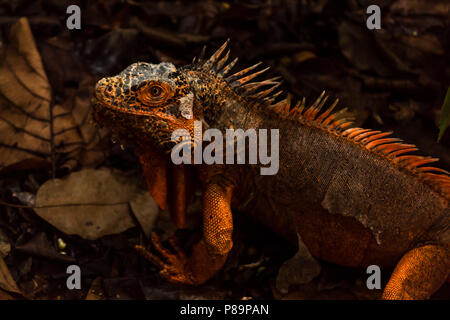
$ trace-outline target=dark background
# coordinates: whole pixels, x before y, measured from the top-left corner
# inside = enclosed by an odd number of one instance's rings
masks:
[[[231,57],[239,57],[239,66],[243,67],[261,61],[272,68],[265,76],[281,75],[284,79],[283,89],[293,94],[296,99],[306,96],[309,102],[324,90],[355,113],[357,125],[380,130],[392,130],[407,142],[417,144],[423,154],[441,158],[440,167],[450,170],[450,132],[437,144],[439,114],[450,79],[449,57],[450,45],[450,26],[449,3],[445,0],[359,0],[333,1],[329,0],[241,1],[58,1],[0,1],[0,44],[8,47],[10,27],[22,16],[28,19],[52,89],[53,104],[63,104],[77,96],[88,97],[99,78],[117,73],[135,61],[159,62],[168,60],[176,65],[188,65],[206,44],[209,55],[230,37]],[[184,291],[158,281],[153,269],[130,253],[129,239],[140,237],[139,229],[93,242],[74,237],[70,238],[71,245],[77,248],[78,257],[86,261],[89,276],[81,293],[67,292],[57,286],[58,280],[65,276],[57,262],[42,260],[35,253],[31,267],[30,254],[12,252],[6,261],[28,298],[83,298],[96,277],[101,275],[103,289],[107,298],[179,298],[181,294],[211,298],[217,297],[238,299],[248,295],[257,298],[279,297],[269,289],[279,267],[296,250],[274,236],[270,242],[265,235],[268,231],[261,227],[255,228],[242,217],[242,230],[232,262],[209,286]],[[35,175],[38,184],[54,176],[59,177],[88,165],[95,166],[105,165],[126,170],[140,170],[132,152],[132,146],[126,146],[124,151],[107,136],[100,139],[103,156],[90,162],[78,160],[68,165],[68,155],[43,154],[42,158],[51,162],[51,167],[28,165],[18,171],[4,168],[2,172],[2,200],[18,203],[11,195],[11,184],[26,190],[24,183],[28,174]],[[376,298],[376,294],[366,296],[358,293],[358,283],[365,280],[364,273],[324,264],[321,282],[300,289],[307,292],[291,297],[363,299]],[[58,231],[28,211],[5,206],[2,210],[2,224],[8,226],[9,241],[14,245],[27,242],[43,230],[50,240],[58,236]],[[381,30],[367,30],[365,9],[373,3],[381,7]],[[66,7],[77,3],[81,8],[81,30],[67,30],[66,25]],[[241,268],[262,254],[272,257],[263,271]],[[129,268],[122,267],[112,270],[112,261],[132,255]],[[437,298],[448,297],[448,287],[442,289]],[[49,270],[55,270],[56,276],[49,276]],[[33,281],[39,283],[39,290],[33,287]],[[141,275],[151,275],[143,280]]]

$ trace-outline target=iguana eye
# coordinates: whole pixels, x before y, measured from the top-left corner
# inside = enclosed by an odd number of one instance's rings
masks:
[[[144,104],[151,106],[161,105],[162,104],[173,95],[171,88],[167,85],[163,83],[152,83],[147,86],[142,87],[138,93],[139,97]]]
[[[161,96],[162,92],[162,88],[158,86],[154,86],[150,87],[149,91],[151,96],[155,98],[157,98]]]

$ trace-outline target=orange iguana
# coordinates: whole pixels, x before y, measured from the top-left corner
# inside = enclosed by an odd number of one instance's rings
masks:
[[[258,82],[250,81],[264,71],[253,72],[259,64],[227,76],[237,59],[228,64],[229,50],[225,53],[228,41],[208,59],[195,59],[191,65],[179,68],[170,63],[150,64],[141,62],[133,64],[116,76],[102,79],[97,84],[93,102],[95,120],[130,138],[135,142],[151,194],[162,209],[166,209],[167,197],[173,193],[173,219],[182,228],[189,189],[188,169],[192,169],[201,181],[203,190],[203,237],[193,248],[191,256],[187,257],[173,244],[176,254],[164,248],[156,236],[152,237],[155,253],[139,248],[149,260],[162,268],[161,273],[168,281],[189,284],[201,284],[211,278],[223,265],[232,246],[233,221],[231,208],[237,208],[252,215],[280,234],[295,241],[297,232],[313,256],[342,266],[365,267],[371,264],[396,267],[381,297],[388,299],[424,299],[434,292],[449,278],[450,262],[450,177],[447,171],[427,165],[438,159],[408,154],[418,149],[413,145],[405,144],[383,132],[351,127],[351,122],[343,118],[342,112],[333,113],[335,102],[325,111],[321,111],[327,99],[323,94],[308,108],[304,100],[291,107],[290,97],[277,102],[275,90],[279,85],[278,77]],[[168,154],[178,141],[170,140],[174,129],[186,129],[193,135],[195,120],[202,121],[204,128],[217,128],[223,132],[228,128],[279,129],[279,172],[274,175],[260,175],[261,165],[247,164],[173,165]],[[169,165],[173,170],[169,177]]]

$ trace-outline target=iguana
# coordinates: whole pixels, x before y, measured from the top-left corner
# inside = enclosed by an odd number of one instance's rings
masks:
[[[276,90],[280,84],[279,77],[261,81],[250,81],[266,70],[255,71],[259,63],[228,76],[238,59],[229,62],[228,40],[208,59],[204,59],[204,52],[189,65],[178,68],[167,62],[156,64],[140,62],[132,64],[116,76],[101,79],[96,85],[93,106],[95,120],[134,140],[151,195],[162,209],[166,209],[167,197],[173,192],[173,217],[179,227],[183,226],[189,185],[187,172],[192,169],[202,184],[203,235],[188,257],[170,240],[174,250],[165,249],[156,235],[152,236],[153,252],[137,247],[153,263],[161,267],[161,276],[172,282],[196,285],[206,282],[222,267],[232,246],[233,219],[232,208],[247,212],[280,234],[295,241],[297,232],[313,256],[342,266],[363,267],[373,264],[383,267],[396,266],[382,294],[382,299],[424,299],[436,291],[449,278],[450,262],[450,175],[446,170],[427,165],[438,159],[409,154],[417,147],[388,137],[391,133],[353,127],[342,111],[333,112],[338,100],[321,112],[328,98],[323,94],[308,108],[304,99],[292,106],[290,96],[282,100]],[[260,164],[171,165],[169,154],[178,141],[170,140],[175,129],[188,129],[194,143],[194,121],[202,121],[204,128],[216,128],[223,132],[229,128],[279,129],[279,172],[274,175],[260,175]]]

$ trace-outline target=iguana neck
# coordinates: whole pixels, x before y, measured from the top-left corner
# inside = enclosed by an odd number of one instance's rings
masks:
[[[223,133],[227,129],[233,128],[238,129],[259,128],[263,119],[263,115],[260,108],[257,108],[257,103],[245,97],[241,96],[234,90],[223,79],[212,74],[196,70],[191,70],[185,69],[184,74],[195,96],[194,109],[194,118],[203,122],[203,130],[210,128],[220,129]]]

